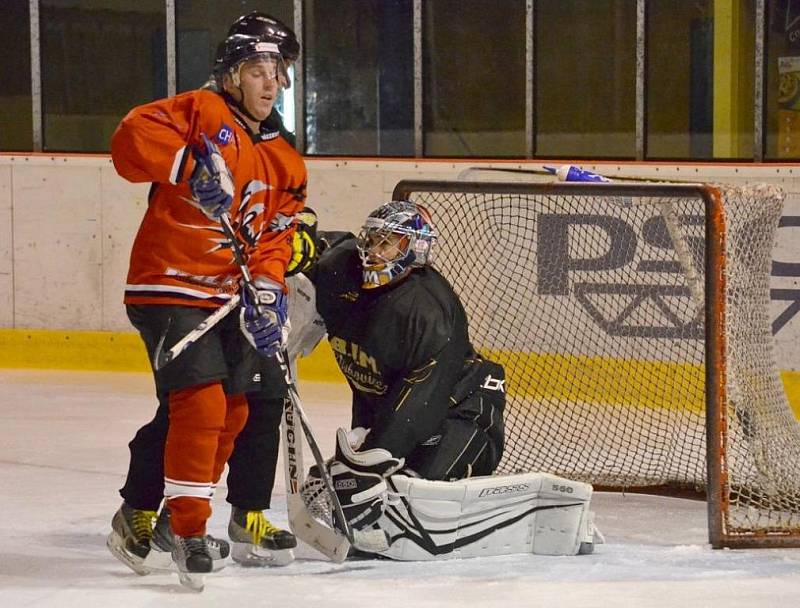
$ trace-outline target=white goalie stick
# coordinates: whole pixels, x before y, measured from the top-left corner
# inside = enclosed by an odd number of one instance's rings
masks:
[[[283,452],[285,467],[288,512],[290,527],[296,536],[334,562],[340,563],[346,559],[351,546],[369,553],[377,553],[388,550],[389,546],[386,533],[381,530],[354,530],[348,523],[334,489],[327,464],[322,457],[321,452],[312,432],[291,374],[285,349],[277,356],[286,377],[289,397],[284,404],[284,417],[282,429]],[[322,477],[311,488],[306,488],[301,444],[296,426],[298,418],[304,435],[314,457],[316,466]]]
[[[305,479],[302,446],[295,423],[297,417],[316,460],[318,469],[325,472],[327,479],[326,489],[334,504],[341,510],[341,506],[332,488],[327,468],[321,458],[321,454],[312,434],[300,402],[299,397],[289,374],[289,366],[284,352],[278,355],[287,380],[289,398],[284,403],[282,431],[283,456],[284,458],[288,517],[291,530],[300,539],[336,563],[341,563],[346,559],[352,544],[352,532],[349,536],[314,515],[309,511],[302,494]],[[342,512],[339,516],[345,525],[345,530],[350,530]]]

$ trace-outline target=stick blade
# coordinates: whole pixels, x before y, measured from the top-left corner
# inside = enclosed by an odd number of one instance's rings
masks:
[[[287,498],[289,518],[289,524],[292,531],[298,538],[336,563],[341,563],[346,560],[351,546],[346,536],[340,532],[320,522],[310,515],[302,498],[299,494],[289,494]]]

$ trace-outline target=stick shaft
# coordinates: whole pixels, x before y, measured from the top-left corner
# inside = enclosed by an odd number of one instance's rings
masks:
[[[165,335],[162,337],[157,346],[153,358],[153,364],[156,371],[162,368],[179,356],[204,335],[219,323],[223,319],[238,305],[240,298],[239,294],[234,294],[228,302],[219,308],[200,323],[192,330],[167,350],[163,350],[163,342]]]
[[[295,381],[291,372],[287,351],[283,349],[276,357],[283,370],[293,408],[300,419],[303,431],[318,467],[328,494],[336,519],[350,542],[353,543],[353,533],[344,515],[342,507],[335,490],[324,460],[300,401]],[[243,287],[251,293],[256,291],[251,274],[247,266],[244,254],[230,222],[230,217],[228,213],[223,213],[220,220],[224,233],[230,244],[236,262],[241,271]],[[252,299],[254,303],[258,301],[257,297]]]

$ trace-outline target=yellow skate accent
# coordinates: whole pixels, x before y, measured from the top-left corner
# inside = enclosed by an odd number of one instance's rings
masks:
[[[134,509],[131,518],[132,530],[136,539],[140,541],[152,539],[153,533],[153,527],[157,518],[157,511],[138,510]]]
[[[267,536],[271,536],[280,531],[280,529],[276,527],[265,517],[261,511],[249,511],[246,516],[246,521],[245,530],[250,533],[252,544],[257,546],[261,544],[262,539]]]

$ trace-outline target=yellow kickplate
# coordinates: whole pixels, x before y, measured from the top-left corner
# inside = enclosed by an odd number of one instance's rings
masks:
[[[17,329],[0,329],[0,368],[24,368],[63,369],[101,371],[149,372],[150,368],[144,345],[136,332],[106,332],[63,330]],[[302,358],[298,363],[298,373],[303,380],[334,382],[344,382],[327,341],[323,341],[310,357]]]
[[[695,390],[682,399],[683,406],[702,408],[702,373],[700,367],[630,361],[624,362],[591,358],[584,358],[565,366],[559,356],[496,352],[489,354],[502,363],[521,358],[531,380],[526,386],[510,386],[509,391],[523,396],[571,398],[591,401],[594,393],[610,386],[618,387],[603,396],[603,400],[622,405],[634,403],[643,398],[650,406],[670,408],[672,404],[661,402],[651,386],[671,381],[675,375],[681,374]],[[148,372],[150,368],[145,349],[138,334],[134,332],[109,332],[25,329],[0,329],[0,368],[30,368],[102,371]],[[323,382],[344,382],[328,342],[324,340],[311,355],[298,361],[298,374],[301,380]],[[796,418],[800,419],[800,372],[784,370],[781,375],[786,393]],[[626,383],[619,380],[636,377],[637,383]],[[611,383],[600,382],[604,379],[614,379]],[[651,378],[650,382],[642,382],[642,378]]]
[[[150,371],[149,364],[144,346],[138,334],[130,332],[59,331],[49,330],[6,329],[0,331],[0,367],[13,368],[41,368],[108,371]]]

